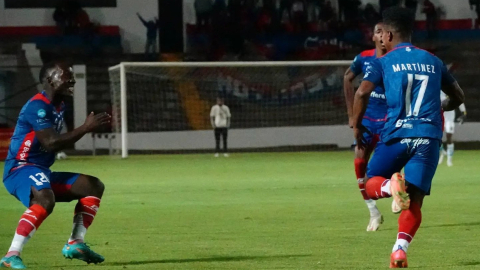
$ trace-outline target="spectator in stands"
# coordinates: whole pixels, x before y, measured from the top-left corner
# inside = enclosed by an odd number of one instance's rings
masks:
[[[292,4],[292,0],[280,0],[279,7],[279,19],[280,21],[284,20],[284,15],[289,16],[289,15],[291,8]]]
[[[418,4],[418,1],[416,0],[405,0],[405,7],[411,10],[411,11],[414,15],[414,19],[416,16],[417,8]]]
[[[382,17],[375,9],[373,5],[369,3],[369,4],[366,5],[364,11],[364,18],[369,28],[373,28],[381,19]]]
[[[307,3],[307,9],[306,7],[307,13],[307,21],[310,23],[314,22],[318,22],[319,18],[320,8],[321,6],[319,1],[313,0],[308,0]]]
[[[79,30],[78,20],[79,14],[82,10],[85,14],[79,16],[85,17],[86,12],[84,11],[82,9],[81,4],[76,0],[71,0],[69,1],[62,1],[64,2],[66,7],[67,25],[67,30],[68,34],[78,34]]]
[[[379,0],[380,12],[381,13],[383,13],[384,10],[390,7],[399,5],[400,4],[400,0]]]
[[[61,3],[56,6],[53,16],[53,18],[56,23],[57,26],[62,34],[66,34],[67,20],[67,12],[66,7],[64,4],[64,2],[59,2]]]
[[[335,16],[335,12],[331,3],[331,1],[327,1],[326,3],[321,6],[320,11],[320,20],[323,22],[328,23],[333,20]]]
[[[157,17],[156,16],[154,20],[150,20],[148,21],[144,20],[138,12],[137,11],[137,15],[141,21],[147,29],[147,39],[145,47],[145,55],[147,59],[155,60],[155,57],[157,53],[157,41],[156,43],[159,26],[159,21]]]
[[[433,39],[436,37],[437,23],[437,13],[436,8],[433,3],[429,0],[424,0],[422,12],[426,15],[426,22],[427,34],[429,39]]]
[[[338,0],[338,18],[341,22],[342,21],[346,20],[345,11],[346,7],[349,3],[349,0]]]
[[[473,10],[475,6],[475,10],[477,14],[477,19],[475,23],[474,22],[474,27],[475,29],[479,27],[480,25],[480,0],[470,0],[470,5],[472,10]]]
[[[291,21],[293,24],[294,28],[296,32],[304,32],[302,31],[306,29],[307,14],[306,13],[306,4],[305,0],[294,0],[292,4],[291,11]]]
[[[360,18],[360,5],[362,4],[360,0],[348,0],[348,4],[345,8],[345,20],[343,20],[349,24],[357,26]]]
[[[76,13],[75,17],[74,18],[74,25],[79,29],[85,29],[89,27],[90,27],[91,23],[90,18],[86,11],[83,9],[79,9]]]
[[[213,4],[212,0],[195,0],[194,5],[196,13],[197,22],[197,26],[199,29],[205,26],[206,27],[210,25],[211,15],[211,13],[213,8]]]

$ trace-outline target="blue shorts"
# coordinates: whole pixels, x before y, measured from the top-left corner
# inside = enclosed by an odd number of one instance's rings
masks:
[[[379,142],[372,157],[368,163],[367,172],[367,177],[381,176],[389,179],[394,173],[399,172],[404,168],[405,178],[407,183],[415,186],[427,194],[430,194],[431,184],[438,164],[439,154],[440,140],[424,138],[405,138],[386,143]]]
[[[52,172],[46,168],[35,166],[23,166],[11,172],[3,181],[6,188],[9,193],[17,198],[25,207],[30,207],[31,189],[33,187],[37,190],[48,189],[52,189],[56,197],[60,197],[68,191],[78,178],[80,174],[64,172]]]
[[[380,134],[381,132],[384,127],[385,121],[374,121],[367,119],[364,118],[362,121],[362,125],[368,130],[362,134],[365,140],[365,144],[373,148],[374,148],[379,140]],[[356,145],[357,144],[355,140],[354,145]]]

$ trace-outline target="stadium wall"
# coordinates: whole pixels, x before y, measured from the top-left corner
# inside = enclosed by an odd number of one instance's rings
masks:
[[[232,149],[252,149],[308,146],[317,145],[335,145],[340,148],[349,148],[353,142],[353,134],[351,129],[346,126],[335,125],[333,126],[284,127],[274,128],[232,129],[229,133],[229,147]],[[214,148],[214,139],[212,130],[199,131],[161,132],[128,133],[128,138],[129,150],[168,151],[208,150]],[[455,142],[476,142],[480,141],[480,123],[467,123],[456,127]],[[83,143],[75,145],[77,150],[92,150],[91,139],[89,135]],[[108,149],[108,140],[99,138],[96,142],[97,149]],[[119,145],[118,141],[112,145]]]
[[[437,8],[441,8],[445,13],[441,19],[446,20],[471,19],[476,16],[475,12],[470,9],[469,0],[430,0]],[[416,20],[426,20],[425,14],[421,13],[422,8],[423,4],[423,1],[418,1],[419,3],[417,9]],[[373,5],[378,9],[379,0],[361,0],[362,4],[365,5],[369,3]]]
[[[470,9],[469,0],[431,0],[434,5],[438,8],[440,8],[446,13],[441,16],[441,20],[471,20],[472,18],[476,18],[475,12]],[[183,0],[184,6],[184,23],[187,24],[192,24],[192,25],[196,23],[196,17],[194,7],[194,0]],[[417,21],[422,21],[426,20],[426,15],[421,12],[423,1],[418,1],[419,3],[416,16]],[[378,9],[379,0],[361,0],[364,7],[367,4],[372,4]]]
[[[89,14],[91,21],[97,22],[103,25],[117,25],[121,28],[122,44],[125,52],[138,53],[144,52],[146,37],[146,29],[137,17],[136,12],[138,12],[146,19],[150,19],[158,15],[158,0],[117,0],[117,8],[85,8],[85,11]],[[52,17],[54,9],[52,8],[5,9],[4,4],[5,0],[0,0],[0,27],[33,26],[54,26],[55,23]]]

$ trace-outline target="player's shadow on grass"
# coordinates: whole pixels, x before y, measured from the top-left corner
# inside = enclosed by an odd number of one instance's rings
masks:
[[[464,223],[448,224],[444,224],[432,225],[428,225],[420,228],[428,228],[445,227],[452,227],[469,226],[479,226],[480,224],[480,222],[466,222],[468,223]]]
[[[217,256],[202,258],[173,259],[153,260],[136,261],[120,262],[108,262],[101,265],[117,266],[128,265],[134,265],[155,264],[178,263],[206,262],[229,262],[255,260],[263,260],[283,258],[288,258],[307,257],[312,256],[305,254],[296,254],[292,255],[287,255],[253,256]]]
[[[448,224],[443,224],[429,225],[421,226],[420,229],[438,228],[445,227],[462,227],[475,226],[479,226],[480,224],[480,222],[470,222],[466,223],[462,223]],[[383,230],[397,230],[397,228],[387,228],[385,229],[380,229]]]
[[[464,262],[460,263],[460,265],[465,266],[473,266],[480,265],[480,261],[470,261],[468,262]]]

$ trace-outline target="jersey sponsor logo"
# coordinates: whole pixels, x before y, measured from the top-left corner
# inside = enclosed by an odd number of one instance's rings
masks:
[[[42,118],[44,119],[38,119],[35,121],[39,124],[42,124],[47,123],[51,120],[47,118]]]
[[[418,63],[402,64],[404,63],[400,64],[396,64],[392,65],[393,70],[394,72],[407,71],[427,72],[428,73],[436,74],[434,65],[422,64]]]
[[[407,122],[412,121],[417,121],[428,122],[432,122],[432,119],[426,118],[409,118],[407,119],[403,119],[397,120],[395,127],[399,127],[409,129],[413,129],[413,125]]]
[[[33,131],[25,135],[25,137],[24,140],[21,145],[17,153],[17,160],[22,161],[26,161],[28,157],[30,151],[33,144],[35,134]]]
[[[380,94],[374,91],[373,90],[370,96],[370,97],[375,98],[381,99],[385,100],[386,98],[385,94]]]
[[[46,111],[43,109],[39,109],[37,112],[37,116],[41,118],[44,118],[46,115]]]
[[[401,144],[413,144],[412,147],[413,148],[415,148],[419,146],[420,145],[429,145],[430,143],[430,139],[424,138],[417,138],[413,139],[409,138],[406,138],[401,140]]]
[[[369,65],[366,69],[365,72],[364,79],[368,78],[368,77],[371,73],[372,66]]]

